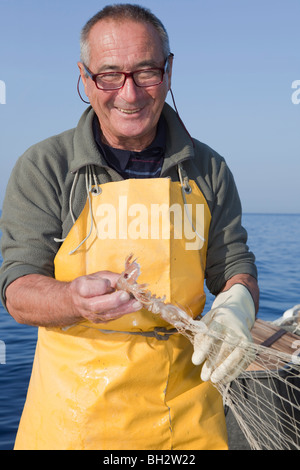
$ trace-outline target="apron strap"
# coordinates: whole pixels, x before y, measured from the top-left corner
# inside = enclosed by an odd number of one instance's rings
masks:
[[[164,341],[168,340],[171,335],[178,333],[177,329],[167,329],[163,327],[155,327],[153,331],[146,331],[148,332],[140,331],[135,332],[129,331],[128,331],[106,330],[84,325],[80,325],[85,327],[86,328],[92,328],[97,330],[105,334],[112,334],[116,333],[123,334],[127,334],[136,336],[151,337],[155,338],[160,341]]]

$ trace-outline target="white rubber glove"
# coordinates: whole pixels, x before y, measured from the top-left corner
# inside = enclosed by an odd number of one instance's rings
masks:
[[[212,309],[205,315],[201,321],[207,326],[207,333],[198,333],[194,339],[194,353],[192,357],[192,361],[196,366],[204,362],[201,373],[201,379],[204,381],[210,380],[214,383],[226,383],[231,381],[239,375],[252,361],[248,353],[247,358],[241,343],[244,341],[253,343],[250,331],[255,321],[255,309],[254,302],[250,293],[247,288],[240,284],[235,284],[227,292],[222,292],[217,296],[212,305]],[[224,340],[218,339],[218,336],[224,338]],[[215,330],[216,335],[212,334]]]

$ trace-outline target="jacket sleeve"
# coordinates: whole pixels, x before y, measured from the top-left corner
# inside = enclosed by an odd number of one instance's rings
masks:
[[[53,261],[58,247],[54,239],[61,235],[61,210],[58,202],[59,191],[47,162],[43,163],[42,167],[37,164],[38,159],[35,150],[28,150],[18,161],[9,180],[3,206],[0,229],[2,233],[1,246],[3,261],[0,272],[0,293],[2,302],[5,307],[5,291],[7,286],[19,277],[29,274],[41,274],[52,277],[54,273]]]
[[[206,283],[208,288],[212,294],[217,295],[221,290],[227,280],[237,274],[250,274],[257,279],[257,269],[255,265],[255,258],[253,253],[249,251],[247,244],[247,233],[245,229],[242,225],[242,211],[241,204],[236,185],[233,176],[224,159],[217,155],[212,158],[210,164],[211,176],[211,185],[212,195],[210,204],[211,214],[211,221],[209,234],[206,269]]]

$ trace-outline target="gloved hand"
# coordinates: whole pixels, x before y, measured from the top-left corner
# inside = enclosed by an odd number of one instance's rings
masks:
[[[243,340],[252,343],[252,337],[250,331],[255,321],[255,309],[254,302],[250,293],[246,287],[240,284],[235,284],[228,291],[222,292],[217,296],[212,305],[212,309],[205,315],[201,321],[207,326],[207,333],[198,333],[194,339],[194,353],[192,357],[192,361],[196,366],[204,362],[201,373],[201,379],[204,381],[210,380],[214,383],[222,382],[223,383],[230,382],[235,378],[251,363],[253,358],[249,358],[249,355],[245,356],[245,351],[241,343]]]

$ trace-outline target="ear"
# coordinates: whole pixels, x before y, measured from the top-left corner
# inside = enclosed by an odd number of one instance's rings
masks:
[[[87,78],[84,68],[83,63],[79,62],[77,64],[79,69],[82,81],[85,89],[85,93],[87,93]]]

